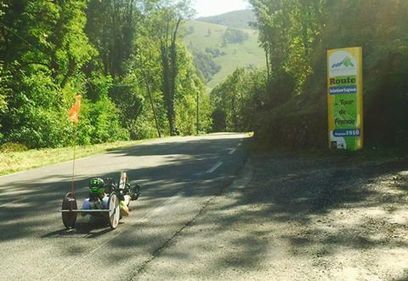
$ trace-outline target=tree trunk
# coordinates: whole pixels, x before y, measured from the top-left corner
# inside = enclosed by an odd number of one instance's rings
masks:
[[[162,88],[166,110],[167,117],[169,124],[170,135],[176,135],[175,120],[174,100],[172,86],[172,77],[171,64],[169,56],[169,52],[168,47],[162,44],[161,49],[162,62],[163,82]]]
[[[163,80],[163,92],[170,132],[170,136],[174,136],[178,134],[176,126],[175,100],[176,86],[176,81],[178,72],[177,65],[177,36],[179,28],[181,22],[181,18],[178,20],[172,33],[170,42],[167,40],[163,40],[161,43],[161,49]],[[167,30],[167,34],[171,31]]]

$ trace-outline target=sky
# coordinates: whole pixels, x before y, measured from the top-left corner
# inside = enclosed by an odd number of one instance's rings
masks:
[[[193,6],[197,13],[195,17],[203,17],[221,14],[232,11],[245,9],[249,7],[248,1],[244,0],[193,0]]]

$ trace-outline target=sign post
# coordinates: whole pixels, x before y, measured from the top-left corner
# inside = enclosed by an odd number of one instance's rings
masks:
[[[359,150],[363,148],[363,87],[362,60],[362,48],[358,47],[354,48],[349,48],[328,50],[328,111],[329,133],[329,145],[330,149],[337,149],[353,151]]]

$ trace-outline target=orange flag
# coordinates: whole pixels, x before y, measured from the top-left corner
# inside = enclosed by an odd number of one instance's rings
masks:
[[[81,95],[78,94],[75,99],[75,102],[69,111],[68,116],[69,114],[69,120],[73,123],[77,124],[79,121],[79,116],[81,104]]]

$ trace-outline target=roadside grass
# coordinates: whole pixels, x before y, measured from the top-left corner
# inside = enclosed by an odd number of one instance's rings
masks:
[[[66,148],[44,149],[13,152],[0,152],[0,176],[10,174],[21,171],[23,171],[48,165],[68,161],[73,159],[73,147],[64,147]],[[80,146],[76,146],[76,157],[77,159],[109,151],[115,149],[127,147],[142,143],[143,141],[120,141],[118,142],[94,145]]]

